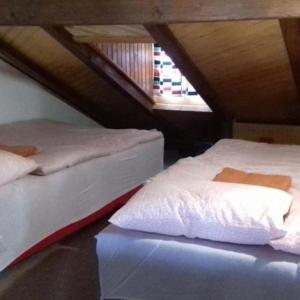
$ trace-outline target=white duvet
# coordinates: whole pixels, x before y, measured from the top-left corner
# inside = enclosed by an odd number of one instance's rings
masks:
[[[162,138],[162,134],[155,130],[119,129],[110,129],[99,127],[87,127],[83,128],[61,123],[39,120],[41,121],[27,121],[8,124],[0,125],[0,139],[2,144],[15,145],[34,145],[38,147],[40,153],[31,157],[38,163],[39,167],[33,174],[44,175],[58,171],[67,167],[71,167],[77,163],[123,151],[139,144],[160,138]]]

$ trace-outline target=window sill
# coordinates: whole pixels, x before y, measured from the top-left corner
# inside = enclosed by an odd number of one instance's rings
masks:
[[[163,103],[156,103],[153,107],[153,109],[160,110],[166,110],[185,111],[194,111],[207,112],[211,112],[210,108],[206,105],[196,104],[177,104],[171,103],[173,104]]]
[[[155,104],[153,108],[155,109],[162,110],[167,110],[188,111],[212,112],[211,111],[211,110],[201,97],[199,96],[187,97],[189,96],[177,97],[176,97],[154,96],[154,98]]]

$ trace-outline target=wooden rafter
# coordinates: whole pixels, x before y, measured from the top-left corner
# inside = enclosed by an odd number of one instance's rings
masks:
[[[281,21],[280,19],[280,24],[287,51],[289,58],[292,71],[294,79],[297,89],[299,97],[300,97],[300,55],[299,57],[300,51],[300,19],[282,19]]]
[[[24,56],[11,46],[7,44],[0,40],[0,58],[7,63],[14,67],[34,80],[40,84],[50,92],[59,98],[67,104],[99,123],[109,126],[110,124],[97,108],[97,104],[87,99],[83,98],[70,88],[39,66]]]
[[[195,65],[185,50],[176,38],[166,23],[162,25],[145,25],[145,27],[151,35],[163,48],[166,52],[172,59],[176,65],[189,81],[211,109],[214,112],[224,119],[229,119],[231,118],[229,113],[224,106],[202,73]]]
[[[159,112],[153,111],[154,100],[122,70],[109,58],[99,51],[94,50],[94,49],[86,44],[81,44],[74,41],[72,34],[63,27],[55,26],[43,26],[44,30],[60,43],[74,55],[79,59],[98,75],[100,78],[105,80],[109,83],[121,93],[124,95],[124,101],[130,101],[139,108],[144,110],[149,115],[158,123],[158,127],[169,130],[180,136],[186,136],[186,133],[181,130],[176,124],[173,124],[159,114]]]
[[[87,1],[79,0],[46,0],[42,1],[22,0],[0,0],[0,25],[70,25],[132,24],[155,23],[170,23],[233,20],[283,18],[300,17],[300,4],[299,0],[232,0],[228,1],[220,0],[150,0],[113,0],[107,1],[91,0]]]
[[[141,108],[149,112],[152,111],[153,102],[152,98],[141,89],[128,75],[111,61],[107,56],[103,55],[100,51],[96,51],[91,47],[86,44],[81,44],[74,41],[72,34],[62,27],[47,26],[43,28],[55,39],[60,43],[74,55],[95,72],[99,76],[113,85],[116,89],[134,102],[139,104]]]
[[[150,36],[142,25],[99,25],[97,26],[70,26],[65,28],[73,35],[73,37],[76,42],[87,43],[148,43],[152,44],[154,42],[151,36]]]

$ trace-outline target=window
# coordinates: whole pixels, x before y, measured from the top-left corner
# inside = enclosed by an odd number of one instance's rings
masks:
[[[154,44],[154,79],[153,90],[154,98],[157,104],[155,108],[168,109],[176,108],[186,110],[197,110],[210,111],[209,107],[206,104],[201,97],[180,71],[175,65],[171,59],[158,44]]]

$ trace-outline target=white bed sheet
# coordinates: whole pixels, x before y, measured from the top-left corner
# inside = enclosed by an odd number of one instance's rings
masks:
[[[156,176],[153,180],[176,180],[184,177],[186,181],[191,180],[211,180],[226,167],[235,168],[247,172],[254,172],[258,173],[288,175],[292,177],[292,193],[300,191],[300,146],[292,145],[280,145],[268,144],[229,139],[222,139],[203,154],[195,157],[190,157],[179,160],[178,162]]]
[[[0,187],[0,272],[24,252],[41,240],[60,229],[72,223],[80,220],[105,206],[113,200],[141,184],[162,170],[163,166],[163,139],[158,139],[134,147],[128,150],[108,156],[95,159],[44,177],[29,175],[4,186]]]
[[[162,138],[162,133],[156,130],[120,129],[112,129],[100,127],[78,127],[73,125],[62,123],[43,120],[33,120],[29,121],[23,121],[0,125],[0,139],[1,143],[9,145],[32,145],[37,146],[39,153],[30,157],[36,161],[39,166],[33,173],[39,175],[47,175],[75,165],[81,162],[127,150],[137,145],[157,139]]]

